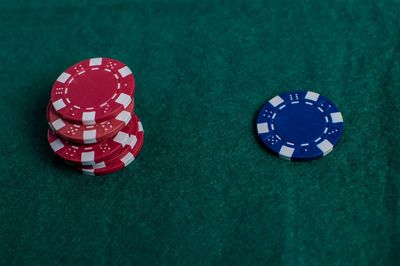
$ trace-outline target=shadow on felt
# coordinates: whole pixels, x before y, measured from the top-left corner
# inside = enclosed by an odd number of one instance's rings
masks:
[[[26,114],[25,119],[29,121],[25,123],[30,126],[29,130],[25,130],[26,138],[29,139],[29,143],[33,146],[33,151],[39,160],[47,161],[52,164],[59,168],[59,167],[67,169],[68,167],[60,159],[56,157],[51,149],[47,140],[47,135],[48,125],[46,117],[46,107],[50,98],[51,84],[43,80],[42,84],[45,84],[49,85],[45,87],[43,86],[35,90],[40,93],[30,95],[32,105],[25,105],[26,110],[23,110],[23,113]]]

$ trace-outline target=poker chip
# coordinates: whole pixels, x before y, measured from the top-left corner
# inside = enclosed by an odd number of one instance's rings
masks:
[[[310,91],[294,91],[278,95],[269,100],[261,109],[257,118],[257,133],[263,144],[267,147],[269,151],[283,159],[295,161],[306,161],[322,157],[330,153],[334,147],[338,143],[343,131],[343,118],[341,113],[335,105],[326,98],[317,93]]]
[[[109,58],[92,58],[78,63],[65,70],[57,79],[52,87],[51,96],[51,101],[55,111],[64,119],[77,124],[90,125],[109,120],[128,107],[131,102],[134,91],[134,77],[129,67],[117,60]]]
[[[48,141],[54,153],[64,160],[74,164],[83,165],[92,165],[102,161],[107,158],[110,158],[114,155],[121,152],[129,140],[129,136],[133,134],[137,131],[137,120],[135,117],[131,122],[114,136],[114,137],[99,143],[86,145],[80,145],[69,142],[59,137],[55,132],[50,129],[48,131]]]
[[[117,60],[109,58],[92,58],[73,65],[62,73],[57,79],[52,87],[50,99],[46,111],[46,116],[49,127],[47,134],[48,143],[55,154],[67,164],[85,174],[92,175],[106,175],[122,169],[134,161],[139,154],[144,142],[144,134],[142,124],[134,113],[134,98],[135,86],[134,77],[129,67]]]
[[[87,167],[83,167],[77,168],[83,173],[87,175],[98,176],[115,173],[115,172],[120,170],[132,163],[139,154],[143,145],[144,141],[144,134],[142,126],[140,120],[138,123],[138,131],[136,135],[131,135],[129,143],[126,147],[125,152],[121,153],[120,155],[113,158],[96,164],[92,166]]]
[[[82,144],[88,144],[97,143],[109,138],[113,136],[129,123],[134,106],[134,102],[132,101],[127,108],[118,113],[116,117],[106,121],[93,125],[89,125],[75,124],[61,118],[56,112],[50,101],[47,107],[47,117],[50,128],[58,134],[62,138],[71,142]]]
[[[122,157],[126,155],[128,152],[135,153],[137,148],[141,146],[136,144],[138,143],[142,143],[144,138],[144,134],[141,122],[139,121],[138,123],[137,130],[134,134],[130,135],[128,140],[123,150],[120,154],[115,155],[111,158],[107,158],[102,162],[98,163],[94,165],[88,166],[85,168],[92,168],[96,169],[97,168],[102,168],[106,166],[104,165],[109,165],[114,162],[118,160]]]

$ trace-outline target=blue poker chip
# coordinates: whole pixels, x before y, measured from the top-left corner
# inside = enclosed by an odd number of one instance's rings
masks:
[[[342,134],[343,128],[343,118],[341,113],[333,103],[319,94],[311,91],[295,91],[281,94],[270,99],[261,109],[257,118],[257,130],[259,138],[272,153],[283,159],[297,161],[305,161],[315,159],[326,155],[330,153],[338,142]]]

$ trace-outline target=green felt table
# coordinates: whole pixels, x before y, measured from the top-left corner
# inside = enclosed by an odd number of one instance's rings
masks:
[[[210,1],[164,1],[160,0],[124,1],[0,1],[0,123],[1,127],[0,144],[0,265],[319,265],[400,265],[400,106],[398,97],[400,90],[400,1],[313,1]],[[83,176],[56,160],[46,140],[47,123],[44,115],[52,84],[64,69],[80,60],[99,56],[116,58],[129,65],[136,76],[135,111],[142,121],[145,131],[145,143],[139,158],[125,170],[106,177]],[[256,138],[255,118],[260,107],[276,94],[295,88],[311,89],[329,98],[341,109],[345,123],[344,135],[332,153],[321,159],[304,163],[288,162],[270,155]]]

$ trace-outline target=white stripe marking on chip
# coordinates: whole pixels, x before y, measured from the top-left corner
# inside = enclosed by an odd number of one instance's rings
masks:
[[[326,138],[325,140],[318,144],[317,147],[323,152],[323,156],[327,155],[329,153],[333,150],[333,146]]]
[[[133,149],[135,146],[137,142],[137,137],[135,135],[131,135],[129,139],[129,141],[128,145]]]
[[[123,162],[125,166],[129,165],[135,158],[133,154],[129,152],[128,151],[128,155],[127,153],[122,159],[121,157],[121,162]]]
[[[93,151],[89,152],[83,152],[81,155],[81,161],[83,165],[87,165],[95,163],[94,162],[94,160],[95,152]]]
[[[279,96],[276,96],[270,100],[269,103],[275,107],[282,103],[283,102],[285,101]]]
[[[57,139],[51,143],[50,144],[50,145],[54,152],[56,152],[64,147],[64,144],[62,143],[60,139]]]
[[[130,96],[127,94],[121,93],[116,100],[116,102],[124,106],[125,109],[129,104],[130,104],[132,100],[131,96]]]
[[[101,65],[102,63],[102,58],[93,58],[89,60],[91,61],[90,62],[89,65],[92,66]]]
[[[121,121],[125,123],[125,125],[128,124],[128,123],[131,119],[131,113],[127,111],[123,111],[117,115],[116,120],[117,120]]]
[[[295,150],[296,149],[283,145],[282,146],[279,152],[280,157],[284,159],[290,160]]]
[[[56,130],[58,130],[66,126],[65,125],[65,124],[61,118],[58,119],[52,122],[52,127]]]
[[[121,131],[114,137],[113,141],[119,143],[124,146],[126,143],[127,139],[129,139],[129,135],[126,133]]]
[[[94,111],[90,111],[92,112],[83,112],[82,117],[82,123],[85,125],[92,125],[96,124],[95,119],[96,112]]]
[[[337,112],[329,114],[331,115],[332,123],[341,123],[343,122],[343,118],[341,112]]]
[[[57,78],[57,81],[61,83],[65,83],[71,75],[71,74],[64,72]]]
[[[122,77],[125,77],[133,73],[132,72],[129,68],[130,67],[126,66],[122,68],[118,70],[118,71]]]
[[[49,127],[54,131],[55,131],[55,130],[50,122],[48,122]]]
[[[138,130],[139,132],[143,132],[143,127],[141,121],[139,121],[138,124]]]
[[[53,101],[53,106],[56,111],[60,110],[65,107],[66,107],[66,105],[63,100],[64,99],[60,99],[58,100],[54,102]]]
[[[82,171],[84,174],[94,176],[94,169],[87,169],[83,168]]]
[[[85,144],[97,143],[96,142],[96,132],[98,132],[94,129],[95,130],[85,130],[83,133],[83,140]]]
[[[262,134],[267,133],[269,132],[268,125],[268,123],[266,122],[264,123],[259,123],[257,124],[257,128],[258,134]]]
[[[92,166],[93,169],[98,169],[107,167],[106,166],[106,165],[104,161],[99,163],[98,163]]]
[[[320,95],[317,93],[310,91],[308,91],[305,97],[305,99],[306,99],[316,102],[318,99]]]

